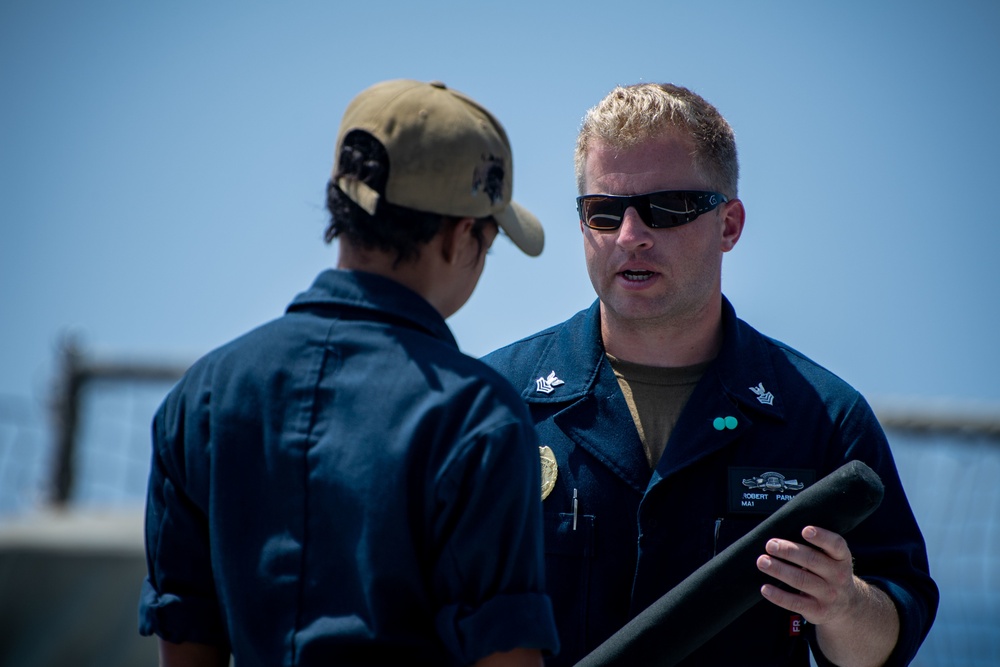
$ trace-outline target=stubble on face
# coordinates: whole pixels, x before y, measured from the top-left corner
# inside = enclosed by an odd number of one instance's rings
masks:
[[[591,280],[600,300],[605,341],[696,327],[707,318],[717,317],[721,299],[721,264],[719,208],[682,227],[653,230],[644,225],[635,211],[630,209],[618,231],[602,232],[583,227],[586,260]],[[598,141],[590,149],[585,169],[586,192],[625,195],[667,190],[710,190],[696,170],[692,156],[693,145],[690,139],[678,133],[672,133],[625,149],[618,149]]]

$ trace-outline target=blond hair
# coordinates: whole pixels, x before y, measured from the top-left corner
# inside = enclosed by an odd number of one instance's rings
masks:
[[[711,187],[731,198],[738,197],[737,188],[739,167],[734,133],[731,127],[714,106],[689,89],[671,84],[657,84],[647,83],[616,87],[585,115],[577,140],[575,152],[575,168],[579,194],[585,194],[585,167],[589,148],[596,139],[612,148],[626,149],[643,141],[653,139],[671,131],[685,132],[694,142],[693,158],[695,166]]]

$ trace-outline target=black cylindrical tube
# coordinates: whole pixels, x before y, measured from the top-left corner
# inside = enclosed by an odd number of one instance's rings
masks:
[[[801,531],[807,524],[845,534],[870,515],[881,504],[884,488],[877,474],[861,461],[851,461],[804,490],[747,534],[705,564],[652,604],[577,663],[577,667],[646,666],[670,667],[689,655],[762,599],[760,588],[767,580],[774,581],[756,568],[757,557],[764,553],[767,541],[773,538],[802,542]]]

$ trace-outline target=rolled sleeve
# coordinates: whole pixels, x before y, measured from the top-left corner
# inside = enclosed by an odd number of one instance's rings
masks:
[[[157,591],[147,576],[142,587],[139,611],[139,633],[145,636],[156,635],[174,643],[180,643],[189,641],[217,645],[228,645],[227,639],[219,617],[217,603],[214,599],[188,597]]]
[[[544,561],[542,537],[539,454],[533,431],[524,422],[515,421],[479,434],[469,446],[460,448],[443,481],[439,506],[445,510],[437,516],[435,542],[443,547],[434,574],[436,596],[443,602],[435,618],[438,632],[451,653],[465,665],[495,652],[524,647],[557,652],[559,647],[550,600],[544,591]]]
[[[459,664],[470,664],[493,653],[522,648],[538,649],[544,651],[558,649],[558,643],[552,622],[553,612],[549,597],[540,593],[526,593],[517,595],[504,595],[493,597],[476,609],[470,609],[462,605],[449,605],[440,610],[435,620],[436,628],[449,653],[459,659]]]
[[[139,633],[146,636],[154,634],[176,643],[190,641],[220,645],[228,645],[212,570],[207,516],[185,492],[182,484],[184,476],[176,461],[164,453],[172,451],[173,442],[183,439],[183,428],[171,428],[161,408],[153,423],[153,450],[147,494],[145,526],[145,541],[147,576],[142,586],[139,603]]]

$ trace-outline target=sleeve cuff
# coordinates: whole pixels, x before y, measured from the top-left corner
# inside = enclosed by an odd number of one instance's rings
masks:
[[[558,653],[559,643],[554,623],[551,602],[546,595],[539,593],[526,593],[514,595],[500,595],[489,600],[475,609],[460,604],[450,605],[440,610],[436,617],[436,629],[449,652],[462,664],[470,664],[493,653],[509,651],[518,648],[538,649],[553,654]]]
[[[173,643],[193,642],[229,647],[229,641],[215,600],[194,599],[185,599],[173,594],[162,594],[155,590],[148,578],[143,583],[139,607],[139,633],[144,636],[156,635]]]
[[[879,588],[886,593],[895,606],[899,619],[899,634],[895,647],[884,664],[884,667],[904,667],[910,664],[920,647],[926,635],[926,630],[929,626],[921,613],[921,605],[907,590],[885,579],[874,577],[862,577],[870,584]],[[836,667],[819,650],[814,626],[810,623],[806,628],[808,641],[816,664],[820,667]]]

